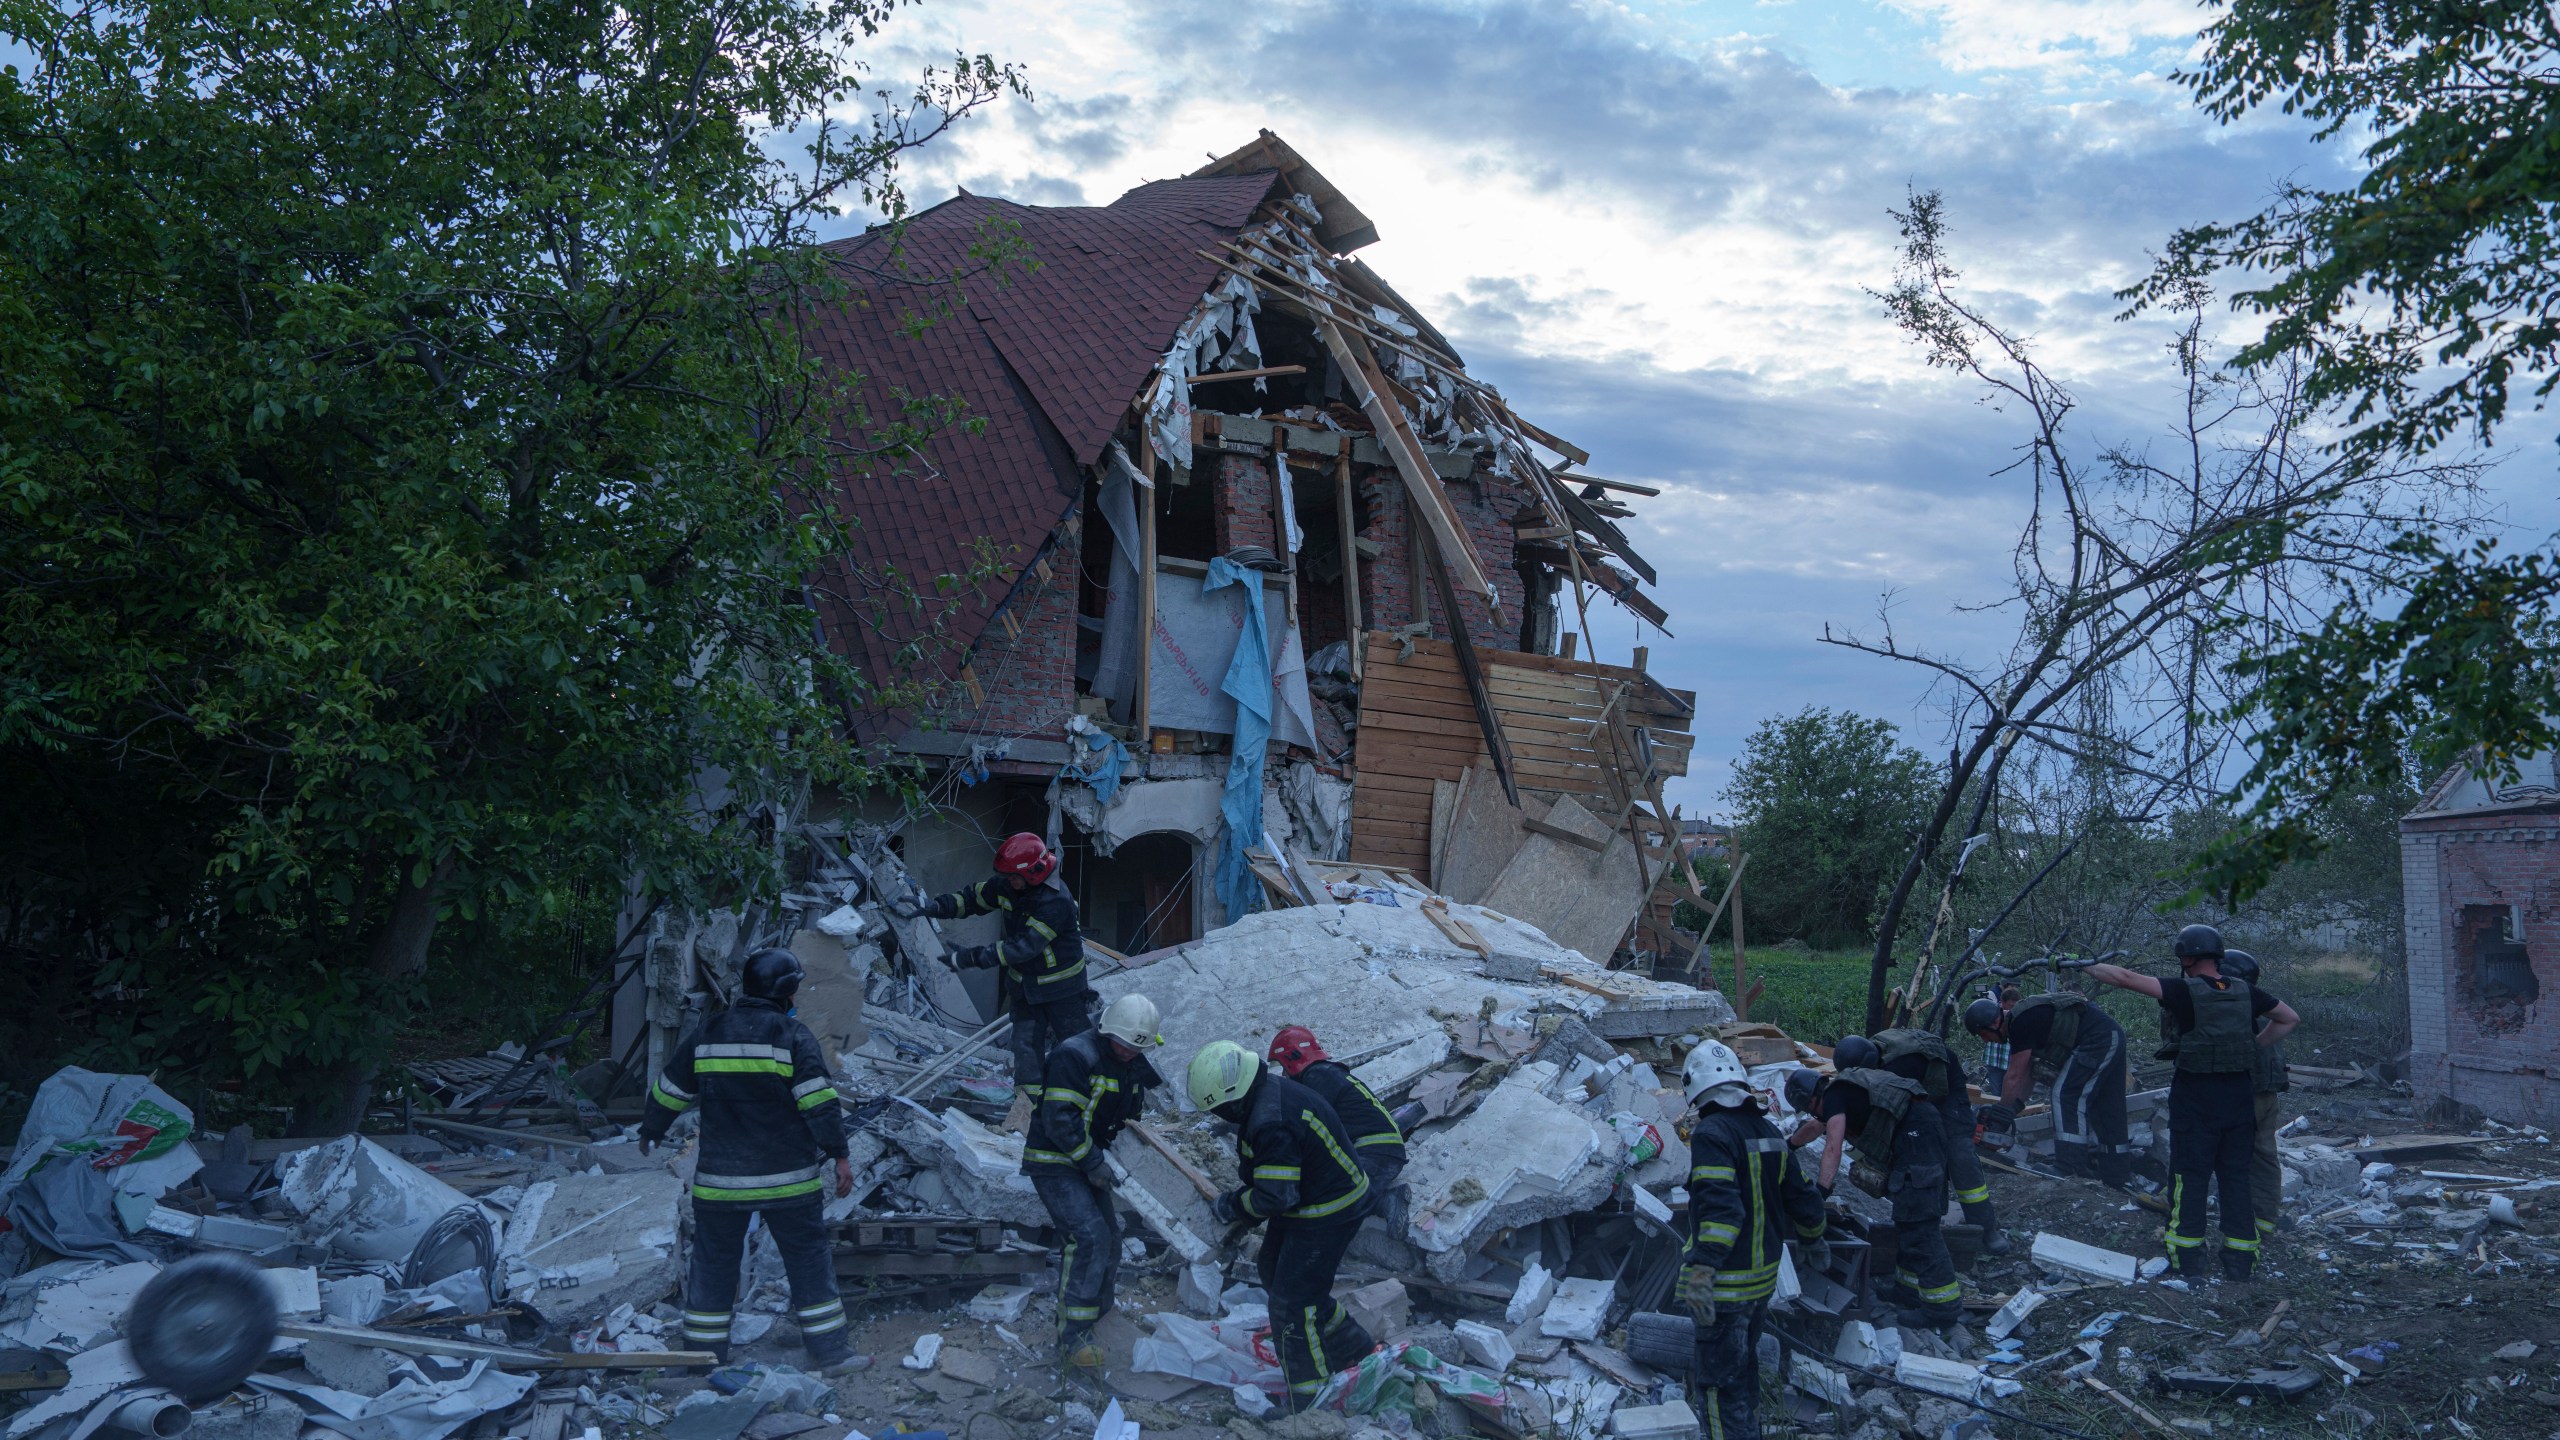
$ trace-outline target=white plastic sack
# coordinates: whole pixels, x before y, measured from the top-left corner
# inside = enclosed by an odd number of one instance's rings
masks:
[[[1206,1321],[1172,1312],[1161,1312],[1151,1317],[1157,1333],[1139,1338],[1133,1346],[1132,1368],[1141,1372],[1171,1375],[1232,1388],[1247,1385],[1266,1390],[1286,1387],[1276,1360],[1264,1360],[1256,1345],[1257,1334],[1268,1337],[1267,1323],[1258,1322],[1250,1328],[1234,1320]]]
[[[81,1156],[83,1162],[113,1175],[116,1189],[156,1199],[200,1170],[203,1161],[186,1141],[192,1130],[192,1111],[143,1076],[110,1074],[66,1066],[40,1084],[18,1138],[14,1158],[0,1177],[0,1198],[5,1198],[25,1175],[56,1153]]]
[[[448,1211],[471,1204],[466,1196],[365,1137],[350,1135],[283,1157],[276,1168],[282,1197],[300,1218],[299,1237],[309,1243],[326,1243],[340,1255],[365,1260],[404,1260],[427,1228]]]

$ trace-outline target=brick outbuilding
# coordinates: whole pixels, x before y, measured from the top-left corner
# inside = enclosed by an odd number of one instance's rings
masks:
[[[2468,1106],[2504,1122],[2560,1129],[2560,756],[2530,760],[2514,784],[2482,780],[2460,765],[2440,777],[2401,824],[2413,1086],[2421,1108]]]

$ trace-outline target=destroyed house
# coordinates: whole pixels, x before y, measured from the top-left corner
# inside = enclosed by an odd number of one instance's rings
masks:
[[[2540,971],[2560,958],[2560,754],[2528,758],[2513,783],[2475,775],[2467,762],[2447,769],[2401,822],[2412,1087],[2421,1106],[2470,1107],[2506,1123],[2560,1126],[2560,1011],[2545,1012]]]
[[[918,396],[958,399],[976,424],[943,428],[916,458],[848,470],[838,498],[860,527],[855,577],[819,606],[827,638],[870,672],[931,681],[928,704],[862,719],[865,740],[925,763],[932,809],[912,816],[890,800],[839,818],[901,824],[900,853],[920,883],[937,891],[983,878],[995,839],[1025,829],[1057,842],[1092,939],[1131,953],[1191,940],[1248,909],[1320,900],[1328,886],[1400,878],[1498,908],[1505,897],[1585,952],[1660,951],[1688,869],[1663,863],[1679,833],[1660,786],[1685,771],[1693,698],[1645,672],[1576,657],[1592,606],[1621,605],[1660,627],[1669,619],[1643,591],[1656,574],[1616,524],[1648,489],[1584,475],[1587,453],[1516,414],[1421,313],[1356,256],[1378,233],[1353,202],[1267,131],[1253,143],[1182,178],[1147,183],[1100,207],[1037,207],[967,194],[836,248],[860,291],[817,336],[822,355],[858,377],[874,417]],[[843,598],[971,571],[990,577],[947,604],[861,610]],[[934,324],[910,326],[938,277],[965,277]],[[1030,265],[987,266],[973,255],[992,238],[1027,249]],[[1462,882],[1450,887],[1448,846],[1473,826]],[[1573,858],[1535,882],[1525,874],[1551,848]],[[1534,840],[1513,883],[1502,872]]]

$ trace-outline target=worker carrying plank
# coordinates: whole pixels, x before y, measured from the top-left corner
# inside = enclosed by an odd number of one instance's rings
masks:
[[[993,913],[1004,917],[997,944],[962,947],[951,958],[961,968],[1000,968],[1004,1006],[1013,1018],[1010,1040],[1016,1097],[1007,1128],[1020,1128],[1039,1104],[1046,1057],[1058,1043],[1091,1027],[1095,995],[1086,978],[1086,958],[1077,904],[1056,877],[1060,856],[1037,836],[1024,831],[1007,837],[998,848],[992,877],[975,885],[922,901],[903,896],[891,901],[891,910],[905,919],[925,914],[944,921]]]
[[[2055,1167],[2065,1175],[2094,1175],[2103,1183],[2121,1190],[2130,1179],[2131,1153],[2126,1108],[2125,1034],[2121,1026],[2083,994],[2058,990],[2018,1000],[1987,996],[1973,1001],[1963,1017],[1967,1029],[1987,1043],[2007,1043],[2011,1056],[1995,1102],[1982,1112],[1981,1129],[1994,1145],[2006,1146],[2018,1115],[2038,1082],[2050,1085],[2056,1134]]]
[[[1258,1263],[1292,1414],[1308,1408],[1333,1372],[1357,1363],[1376,1343],[1332,1295],[1339,1264],[1372,1202],[1370,1179],[1353,1158],[1347,1128],[1326,1100],[1230,1040],[1203,1045],[1190,1062],[1186,1088],[1195,1107],[1235,1126],[1240,1186],[1217,1197],[1212,1211],[1221,1222],[1266,1224]]]
[[[1354,1160],[1367,1175],[1378,1199],[1375,1210],[1390,1230],[1401,1232],[1406,1191],[1399,1178],[1407,1162],[1406,1137],[1395,1116],[1345,1065],[1333,1060],[1306,1026],[1290,1025],[1275,1033],[1267,1057],[1288,1077],[1313,1090],[1331,1105],[1349,1135]]]
[[[1787,1073],[1786,1094],[1790,1106],[1811,1117],[1790,1140],[1799,1147],[1820,1134],[1826,1141],[1815,1186],[1826,1198],[1834,1189],[1844,1153],[1857,1153],[1850,1177],[1864,1190],[1889,1201],[1899,1254],[1895,1282],[1882,1288],[1884,1299],[1899,1307],[1902,1324],[1944,1329],[1961,1318],[1961,1289],[1941,1227],[1946,1201],[1946,1171],[1939,1113],[1918,1084],[1882,1070],[1855,1067],[1827,1076],[1801,1068]]]
[[[1823,1202],[1749,1085],[1747,1072],[1729,1046],[1709,1039],[1692,1048],[1683,1065],[1683,1091],[1697,1118],[1690,1136],[1691,1170],[1687,1184],[1693,1226],[1679,1281],[1678,1297],[1695,1322],[1695,1371],[1705,1407],[1703,1434],[1711,1440],[1758,1440],[1758,1349],[1787,1237],[1799,1242],[1804,1272],[1821,1275],[1830,1266]]]
[[[2089,966],[2091,979],[2155,999],[2165,1013],[2175,1040],[2175,1068],[2170,1089],[2171,1219],[2166,1241],[2177,1271],[2192,1278],[2205,1275],[2207,1189],[2218,1189],[2224,1279],[2249,1280],[2260,1244],[2249,1175],[2255,1143],[2256,1091],[2261,1055],[2299,1025],[2299,1014],[2275,996],[2219,970],[2226,946],[2217,928],[2197,923],[2181,929],[2172,947],[2183,973],[2168,981],[2108,963]]]
[[[833,1160],[835,1196],[848,1196],[854,1183],[841,1107],[816,1038],[794,1018],[792,1002],[804,974],[800,958],[788,949],[768,948],[746,957],[739,1001],[680,1038],[652,1088],[638,1138],[644,1155],[664,1138],[677,1116],[698,1105],[702,1111],[700,1149],[691,1186],[693,1233],[682,1326],[687,1345],[727,1358],[736,1291],[750,1222],[760,1214],[783,1259],[795,1317],[812,1371],[832,1375],[853,1372],[870,1363],[850,1346],[846,1312],[835,1288],[832,1239],[822,1214],[827,1161]]]
[[[1140,1116],[1145,1091],[1164,1082],[1144,1053],[1161,1045],[1158,1007],[1145,996],[1132,993],[1112,1002],[1096,1027],[1068,1038],[1049,1053],[1042,1076],[1042,1097],[1026,1139],[1021,1165],[1060,1235],[1057,1355],[1062,1366],[1091,1375],[1100,1372],[1105,1360],[1092,1335],[1097,1324],[1112,1308],[1122,1238],[1114,1200],[1114,1177],[1105,1155],[1128,1123]]]

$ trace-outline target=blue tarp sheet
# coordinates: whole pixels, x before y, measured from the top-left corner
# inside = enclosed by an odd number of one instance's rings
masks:
[[[1230,585],[1241,587],[1243,619],[1237,646],[1220,687],[1237,705],[1232,755],[1220,806],[1227,827],[1216,873],[1216,888],[1230,924],[1253,911],[1261,888],[1246,859],[1246,852],[1262,838],[1263,771],[1267,746],[1273,727],[1274,689],[1260,573],[1222,557],[1211,560],[1203,586],[1204,595]]]

